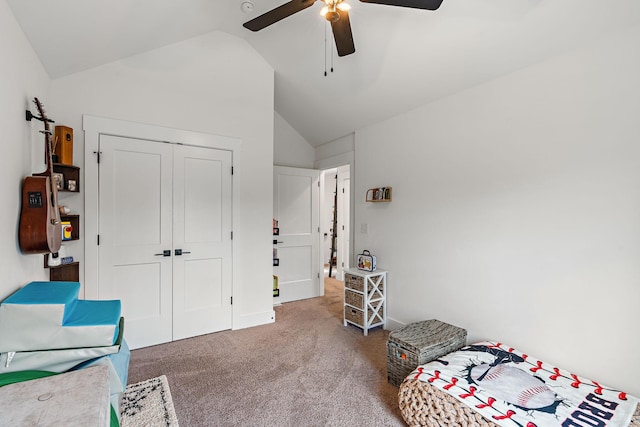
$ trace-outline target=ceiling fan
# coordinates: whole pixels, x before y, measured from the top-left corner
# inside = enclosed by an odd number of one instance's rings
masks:
[[[355,52],[355,48],[348,13],[350,6],[343,0],[290,0],[290,1],[255,18],[244,23],[243,26],[248,29],[254,31],[259,31],[279,21],[311,6],[317,1],[322,1],[325,5],[321,13],[331,24],[333,34],[337,50],[338,56],[345,56]],[[365,3],[374,3],[386,5],[430,10],[434,10],[438,9],[443,0],[359,0]]]

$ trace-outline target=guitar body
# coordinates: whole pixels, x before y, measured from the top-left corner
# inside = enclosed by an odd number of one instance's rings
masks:
[[[49,176],[29,176],[24,179],[22,191],[22,201],[19,231],[19,243],[21,251],[26,254],[49,253],[54,253],[58,251],[61,245],[61,225],[57,208],[52,201],[58,198],[51,194],[52,188]]]
[[[38,98],[33,98],[41,117],[35,117],[44,122],[45,148],[47,167],[45,172],[31,176],[25,178],[23,183],[21,212],[19,228],[19,245],[22,252],[26,254],[49,253],[57,253],[61,246],[62,232],[58,203],[58,195],[57,188],[53,183],[53,171],[51,133],[46,115]]]

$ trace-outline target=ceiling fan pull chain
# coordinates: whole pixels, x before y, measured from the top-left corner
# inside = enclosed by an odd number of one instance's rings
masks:
[[[326,78],[327,74],[327,63],[326,59],[327,51],[327,26],[325,23],[324,28],[324,49],[325,47],[324,56],[324,75]]]
[[[331,68],[330,70],[332,74],[334,70],[333,69],[333,63],[334,57],[333,48],[334,44],[332,42],[331,45]]]

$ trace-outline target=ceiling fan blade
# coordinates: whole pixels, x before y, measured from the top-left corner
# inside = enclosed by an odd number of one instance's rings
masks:
[[[258,31],[296,13],[313,5],[316,0],[292,0],[251,20],[244,23],[243,26],[248,29],[254,31]]]
[[[337,10],[340,16],[340,18],[336,21],[331,22],[331,25],[338,54],[340,57],[355,53],[355,48],[350,23],[348,11]]]
[[[368,3],[373,3],[394,6],[414,8],[430,10],[435,10],[439,8],[443,0],[360,0],[361,2]]]

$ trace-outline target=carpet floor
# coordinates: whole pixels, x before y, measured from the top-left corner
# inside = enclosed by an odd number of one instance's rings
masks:
[[[129,375],[130,383],[165,374],[169,383],[178,420],[181,426],[404,426],[398,406],[397,388],[386,382],[386,342],[389,332],[379,328],[372,330],[366,338],[360,329],[353,326],[343,326],[343,283],[328,277],[325,281],[325,296],[284,304],[275,308],[276,323],[234,331],[224,331],[132,351]]]

